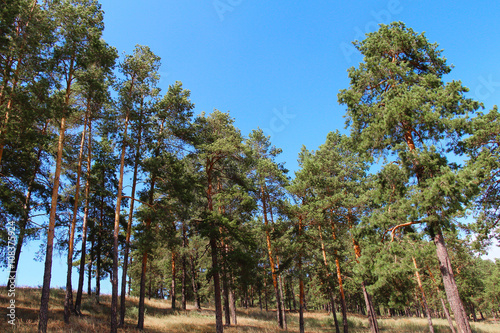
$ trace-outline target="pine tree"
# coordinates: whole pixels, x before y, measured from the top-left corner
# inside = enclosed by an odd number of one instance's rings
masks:
[[[338,93],[339,102],[347,106],[347,117],[353,138],[359,143],[360,149],[376,156],[392,156],[403,170],[410,175],[411,181],[405,184],[405,196],[398,197],[398,207],[405,206],[406,210],[399,209],[400,216],[391,220],[398,223],[392,230],[415,224],[424,224],[435,243],[447,296],[453,310],[460,332],[470,333],[468,320],[458,292],[442,230],[451,226],[452,218],[462,211],[463,205],[470,199],[467,192],[469,179],[466,174],[455,171],[446,158],[446,149],[459,139],[466,129],[466,115],[479,107],[478,103],[464,97],[467,88],[455,81],[445,84],[441,78],[451,70],[435,44],[430,44],[424,34],[418,34],[401,23],[382,25],[378,31],[368,34],[364,41],[354,43],[365,58],[359,67],[349,69],[350,87]],[[383,211],[391,215],[390,205]]]
[[[48,310],[54,234],[61,171],[62,167],[62,157],[67,120],[73,111],[73,99],[75,81],[78,80],[78,73],[89,65],[83,55],[91,42],[100,38],[103,29],[102,12],[98,3],[90,0],[76,0],[55,4],[56,20],[60,24],[59,39],[54,48],[54,58],[57,63],[55,71],[60,78],[63,89],[59,93],[57,97],[59,106],[58,111],[54,118],[59,125],[59,130],[57,154],[51,204],[50,219],[48,228],[46,257],[38,328],[39,332],[47,332]],[[66,290],[66,303],[72,303],[72,287]],[[65,311],[65,320],[68,321],[69,311]],[[71,308],[73,304],[68,304],[67,309]]]
[[[241,134],[233,125],[234,120],[230,118],[228,113],[223,113],[215,109],[210,115],[206,116],[204,113],[195,119],[195,128],[197,128],[197,136],[195,139],[195,146],[204,175],[203,185],[206,198],[206,208],[202,216],[202,221],[198,224],[198,229],[203,235],[209,239],[212,262],[211,273],[214,285],[215,308],[216,320],[216,333],[223,333],[220,272],[221,268],[220,257],[221,228],[223,221],[222,216],[217,212],[215,198],[218,191],[217,185],[219,180],[223,177],[225,171],[224,166],[232,159],[242,159],[243,147]]]

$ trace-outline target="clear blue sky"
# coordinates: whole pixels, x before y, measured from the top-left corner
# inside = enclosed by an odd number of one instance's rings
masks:
[[[282,160],[291,171],[297,170],[297,155],[302,145],[314,150],[324,142],[328,132],[338,129],[344,131],[344,108],[337,104],[337,92],[348,86],[347,69],[358,64],[361,60],[350,41],[363,38],[364,34],[377,29],[377,24],[401,21],[418,32],[425,31],[429,41],[439,43],[447,60],[456,67],[446,80],[460,80],[471,90],[469,95],[483,102],[487,109],[500,102],[500,67],[498,63],[500,51],[500,1],[392,1],[334,1],[318,0],[314,1],[186,0],[102,0],[102,7],[105,12],[105,40],[117,48],[120,54],[130,54],[136,44],[148,45],[162,60],[160,87],[165,91],[175,81],[182,81],[185,88],[191,90],[197,113],[217,109],[230,112],[244,136],[257,127],[265,129],[276,146],[283,149]],[[21,256],[19,285],[42,285],[43,264],[34,263],[31,259],[36,248],[34,244]],[[63,265],[58,266],[56,258],[52,286],[65,286],[65,270]],[[492,253],[496,257],[500,257],[500,252]]]

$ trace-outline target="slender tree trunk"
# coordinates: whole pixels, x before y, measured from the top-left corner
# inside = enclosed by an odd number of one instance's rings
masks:
[[[233,288],[230,288],[229,293],[229,303],[231,319],[233,324],[236,325],[237,325],[236,303],[236,299],[235,295],[234,290]]]
[[[299,331],[300,333],[304,333],[305,330],[304,319],[305,297],[304,288],[303,274],[302,267],[302,253],[299,253],[298,265],[299,273]],[[303,226],[302,221],[302,217],[303,216],[299,215],[299,224],[298,235],[299,241],[302,236],[302,230]]]
[[[264,293],[265,309],[267,313],[268,311],[268,303],[267,286],[267,276],[264,269]]]
[[[92,279],[92,269],[93,263],[92,259],[94,251],[94,240],[92,240],[91,245],[91,249],[88,268],[88,277],[87,292],[88,296],[91,296],[92,294],[92,287],[91,283]]]
[[[379,329],[375,311],[372,302],[371,297],[366,289],[364,280],[361,284],[366,306],[368,318],[369,319],[370,329],[372,333],[378,333]],[[356,239],[352,238],[353,245],[356,259],[358,261],[361,255],[361,249]],[[350,228],[354,227],[353,226],[351,213],[349,212],[347,216],[349,227]]]
[[[415,268],[415,274],[417,279],[418,285],[422,295],[422,300],[427,317],[430,331],[432,333],[434,333],[434,329],[431,316],[426,297],[422,284],[420,276],[419,271],[415,257],[412,256],[413,263]]]
[[[230,326],[231,324],[230,306],[229,293],[230,295],[227,274],[226,267],[225,263],[222,267],[223,275],[222,273],[223,294],[224,304],[225,324],[226,326]]]
[[[78,159],[77,173],[73,212],[70,228],[70,233],[68,245],[67,266],[67,272],[66,289],[64,307],[64,322],[68,324],[71,315],[71,311],[74,310],[73,303],[72,278],[74,243],[74,238],[76,227],[76,221],[78,213],[80,189],[80,183],[83,160],[84,147],[86,135],[87,125],[88,124],[90,107],[88,102],[87,106],[84,123],[81,138],[80,149]]]
[[[171,294],[170,292],[171,298],[171,306],[172,310],[176,310],[176,254],[174,250],[172,250],[171,257],[171,267],[172,271],[171,288]]]
[[[305,329],[304,318],[305,298],[304,287],[304,282],[301,274],[299,277],[299,331],[300,333],[304,333]],[[303,259],[299,258],[299,272],[302,268],[302,260]]]
[[[80,268],[77,295],[75,303],[75,312],[79,315],[81,315],[81,303],[83,291],[83,285],[85,265],[87,236],[88,223],[90,187],[91,164],[92,158],[92,135],[91,128],[92,122],[89,121],[88,149],[86,178],[85,195],[85,202],[83,222],[82,231],[82,240],[81,253]]]
[[[143,113],[144,113],[143,102],[144,98],[142,98],[141,103],[139,119],[139,131],[136,146],[136,150],[132,183],[131,198],[130,208],[129,212],[126,235],[122,273],[122,278],[120,298],[120,316],[119,327],[123,327],[125,318],[126,306],[125,298],[126,294],[126,285],[128,269],[128,260],[130,248],[130,242],[132,226],[134,207],[138,172],[138,168],[140,160],[141,154],[142,131]]]
[[[119,250],[118,246],[119,226],[123,185],[125,157],[127,145],[126,141],[127,139],[127,133],[130,117],[130,110],[127,110],[125,118],[124,127],[120,165],[119,181],[118,186],[116,206],[114,223],[113,244],[113,268],[111,310],[111,318],[110,327],[111,333],[117,333],[118,323],[117,317],[118,313],[118,254]],[[135,81],[135,76],[133,76],[131,82],[128,94],[131,97]]]
[[[144,251],[142,259],[141,279],[140,284],[140,290],[138,316],[138,321],[137,328],[142,330],[144,326],[144,316],[145,304],[144,306],[146,274],[148,257],[148,250],[147,247]],[[152,206],[154,202],[154,194],[155,182],[156,180],[155,175],[151,174],[151,182],[149,196],[149,205]],[[150,231],[151,225],[151,218],[148,217],[146,221],[146,232]]]
[[[38,332],[42,332],[44,333],[47,331],[48,315],[48,306],[50,295],[50,286],[52,262],[54,234],[56,215],[60,177],[62,166],[62,157],[65,132],[65,124],[66,118],[62,117],[61,121],[59,133],[58,149],[56,163],[53,188],[49,223],[47,237],[47,243],[45,264],[44,273],[39,319]]]
[[[150,260],[149,262],[149,277],[148,282],[149,280],[148,295],[148,300],[151,300],[152,290],[152,265]]]
[[[215,238],[211,236],[210,242],[212,261],[213,274],[214,288],[215,305],[216,323],[216,333],[223,333],[222,313],[221,294],[220,277],[218,269],[219,268],[218,259],[218,251],[217,242]]]
[[[130,296],[131,292],[131,288],[132,280],[131,276],[129,275],[128,285],[127,296]],[[131,258],[130,257],[129,262],[130,260],[129,265],[132,265],[133,261],[133,258]]]
[[[440,265],[440,270],[443,278],[443,282],[448,300],[454,313],[459,333],[471,333],[471,330],[466,313],[459,295],[451,264],[441,230],[436,230],[436,234],[434,238],[434,242],[436,246],[436,250]]]
[[[283,322],[283,327],[285,331],[288,329],[287,325],[287,321],[286,310],[284,302],[283,285],[283,279],[281,274],[279,274],[279,285],[280,293],[281,307]],[[278,270],[279,268],[279,260],[278,262]]]
[[[182,265],[182,282],[181,280],[182,288],[182,310],[186,311],[187,307],[187,262],[186,258],[187,240],[186,227],[184,222],[182,226],[183,244]]]
[[[272,276],[274,289],[275,291],[277,307],[277,319],[279,327],[283,328],[284,326],[281,307],[281,302],[278,284],[277,277],[276,268],[273,255],[271,241],[268,218],[267,213],[267,201],[265,192],[263,186],[261,186],[261,197],[263,212],[263,216],[265,225],[268,254]]]
[[[371,296],[369,294],[366,289],[365,283],[363,281],[361,285],[366,305],[367,311],[370,327],[371,332],[374,333],[378,333],[379,331],[378,325],[374,308],[371,300]]]
[[[340,263],[338,257],[338,253],[336,249],[334,251],[337,278],[339,283],[339,287],[341,299],[342,316],[343,322],[343,327],[344,333],[348,333],[347,311],[343,286],[342,275],[341,276]],[[323,241],[322,233],[321,229],[321,225],[318,225],[320,236],[323,255],[324,263],[326,268],[328,272],[328,276],[332,275],[331,274],[328,268],[328,264],[326,256],[326,253]],[[330,219],[332,230],[332,235],[334,240],[336,240],[335,226],[332,220]],[[332,307],[334,307],[333,285],[330,285],[332,302]],[[336,327],[338,328],[337,320],[335,310],[333,310]]]
[[[195,307],[197,310],[201,310],[201,306],[198,294],[198,288],[196,278],[196,272],[194,259],[192,255],[190,256],[191,266],[192,283],[194,298],[195,303]]]
[[[333,294],[333,291],[331,291],[330,294],[332,313],[333,319],[334,317],[334,322],[336,330],[337,333],[340,333],[340,330],[337,318],[336,311],[335,306],[336,308],[335,299],[335,298]],[[344,326],[344,331],[347,332],[345,329],[345,327]]]
[[[101,260],[102,251],[101,253],[102,242],[102,238],[104,211],[104,198],[105,197],[101,196],[100,215],[99,219],[99,223],[97,235],[98,237],[97,241],[97,245],[96,280],[96,303],[99,304],[100,300],[100,292],[101,270],[101,264],[102,258]],[[102,185],[104,189],[105,184],[105,180],[104,169],[102,172]]]
[[[138,318],[138,322],[137,327],[139,330],[143,330],[144,326],[145,303],[145,286],[146,280],[147,262],[147,258],[148,254],[146,250],[143,254],[141,269],[140,292],[139,301]]]

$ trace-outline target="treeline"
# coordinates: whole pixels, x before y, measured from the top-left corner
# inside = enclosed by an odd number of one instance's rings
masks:
[[[377,316],[427,316],[432,331],[432,318],[447,317],[453,332],[453,319],[460,332],[470,332],[469,320],[500,315],[500,261],[483,260],[478,256],[493,237],[498,237],[499,116],[496,108],[481,113],[482,104],[466,97],[467,88],[457,81],[443,82],[443,76],[451,71],[436,45],[400,22],[385,26],[355,44],[365,58],[358,68],[349,68],[350,86],[338,94],[339,103],[346,106],[350,137],[333,131],[316,151],[302,150],[299,155],[300,169],[292,180],[277,159],[280,152],[258,128],[244,137],[228,113],[215,111],[194,116],[190,93],[177,81],[164,92],[158,88],[160,60],[147,46],[136,46],[132,54],[119,58],[116,49],[102,40],[103,13],[98,2],[90,0],[47,1],[5,0],[0,11],[0,221],[2,263],[11,270],[7,286],[15,277],[23,244],[39,237],[45,241],[45,268],[38,331],[47,331],[49,291],[54,247],[67,251],[67,277],[64,319],[69,323],[72,314],[80,315],[84,288],[99,302],[100,282],[108,277],[112,281],[111,332],[124,325],[126,295],[140,296],[137,328],[144,328],[144,297],[169,299],[173,309],[186,309],[188,301],[198,308],[211,303],[215,308],[217,332],[223,332],[223,325],[237,324],[236,307],[259,306],[267,311],[275,309],[279,327],[287,328],[287,311],[300,311],[300,331],[304,331],[303,311],[318,309],[332,311],[337,332],[348,332],[347,313],[367,314],[372,332],[378,332]],[[16,247],[11,249],[7,225],[15,220]],[[72,267],[78,266],[78,286],[72,286]],[[474,212],[475,222],[462,222]],[[342,312],[342,322],[338,321],[336,312]]]

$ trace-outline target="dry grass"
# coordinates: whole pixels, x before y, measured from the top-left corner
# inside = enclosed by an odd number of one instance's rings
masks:
[[[159,300],[146,300],[145,332],[204,333],[215,332],[215,318],[214,311],[208,308],[198,311],[189,306],[187,311],[171,311],[170,302]],[[72,316],[70,325],[64,325],[63,317],[64,289],[51,290],[50,310],[48,332],[105,332],[109,331],[110,296],[102,296],[100,304],[96,303],[95,298],[84,295],[82,305],[83,317]],[[16,323],[14,327],[7,322],[7,306],[10,300],[4,287],[0,287],[0,332],[37,332],[38,312],[40,297],[40,290],[31,288],[17,288],[16,293]],[[257,309],[238,309],[238,325],[225,328],[225,332],[232,333],[246,332],[250,333],[265,332],[281,332],[275,322],[275,312],[262,312]],[[429,332],[426,319],[420,318],[385,318],[379,320],[380,332]],[[306,312],[305,317],[306,332],[312,333],[329,332],[334,331],[332,316],[322,312]],[[135,327],[137,322],[138,298],[131,297],[127,301],[127,311],[126,326],[118,332],[139,332]],[[350,332],[354,333],[369,332],[368,321],[362,316],[351,315],[348,319]],[[474,333],[489,333],[500,332],[500,322],[487,321],[471,324]],[[298,332],[298,313],[287,313],[288,332]],[[450,332],[446,320],[438,319],[432,319],[437,333]]]

